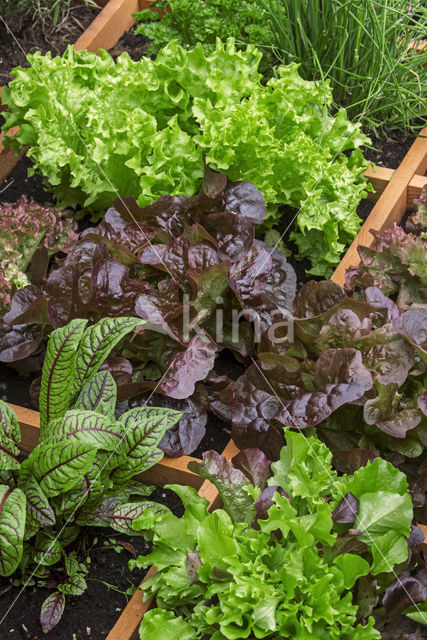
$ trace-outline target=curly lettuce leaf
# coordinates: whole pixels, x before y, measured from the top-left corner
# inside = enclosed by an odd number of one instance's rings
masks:
[[[278,206],[284,204],[299,210],[294,236],[301,257],[308,257],[313,263],[312,274],[328,275],[336,264],[344,247],[357,233],[360,222],[356,214],[356,206],[365,193],[366,183],[363,174],[367,165],[357,147],[369,141],[341,110],[333,117],[327,114],[332,99],[329,85],[305,81],[299,76],[296,64],[278,67],[278,75],[264,86],[257,69],[262,55],[252,44],[242,51],[237,50],[233,39],[229,38],[225,44],[218,40],[207,56],[200,43],[189,51],[173,40],[160,50],[155,60],[144,57],[134,63],[125,53],[115,61],[103,50],[99,56],[69,47],[62,57],[31,55],[29,69],[18,68],[2,99],[6,106],[4,132],[19,124],[18,134],[5,140],[16,150],[29,146],[28,154],[63,205],[81,205],[95,212],[110,205],[117,196],[135,196],[141,206],[148,205],[165,192],[174,197],[195,195],[202,182],[204,160],[214,170],[225,172],[234,181],[247,180],[254,183],[267,199],[269,223],[279,220]],[[342,152],[354,148],[349,158]]]

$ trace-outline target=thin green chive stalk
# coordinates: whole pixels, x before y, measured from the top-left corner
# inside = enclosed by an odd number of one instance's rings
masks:
[[[427,46],[422,49],[422,41],[427,39],[427,8],[420,1],[396,0],[261,0],[266,11],[275,39],[275,54],[282,63],[299,62],[301,76],[319,81],[329,80],[333,89],[334,107],[346,107],[350,117],[376,133],[384,127],[412,130],[418,128],[427,118]]]

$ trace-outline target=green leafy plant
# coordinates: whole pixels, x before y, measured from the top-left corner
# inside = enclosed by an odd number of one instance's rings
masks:
[[[426,522],[426,490],[425,483],[427,431],[427,402],[426,382],[427,346],[425,329],[427,325],[426,220],[426,189],[420,199],[417,213],[407,221],[408,234],[398,225],[380,232],[373,232],[374,240],[369,247],[359,246],[360,264],[347,270],[345,290],[332,281],[308,282],[297,292],[287,327],[262,335],[258,350],[258,358],[234,384],[231,396],[232,436],[238,447],[257,446],[276,458],[281,445],[281,424],[304,430],[313,427],[333,451],[335,465],[344,471],[352,468],[357,461],[379,454],[403,468],[410,479],[416,506],[425,509],[422,522]],[[292,339],[287,332],[290,324],[293,329]]]
[[[427,48],[418,48],[427,37],[427,8],[419,1],[411,5],[405,0],[362,0],[355,2],[344,0],[259,0],[267,14],[270,27],[274,35],[275,53],[282,63],[298,62],[301,76],[305,79],[330,82],[335,104],[340,107],[345,106],[352,120],[361,120],[365,127],[375,130],[385,127],[410,128],[415,119],[425,120],[427,116],[427,104],[425,98],[425,65],[427,61]]]
[[[387,601],[391,588],[396,589],[394,569],[410,566],[416,553],[410,553],[407,540],[411,532],[412,504],[404,475],[390,464],[378,458],[350,475],[338,476],[331,466],[332,453],[318,439],[286,430],[286,447],[281,450],[280,460],[272,464],[258,449],[241,451],[230,466],[226,459],[213,451],[204,454],[203,461],[190,463],[189,468],[215,484],[225,506],[209,514],[207,502],[192,489],[170,485],[184,503],[185,512],[182,518],[167,514],[145,513],[134,522],[134,528],[153,540],[153,552],[130,562],[130,567],[145,567],[153,563],[158,573],[144,582],[145,598],[155,595],[157,607],[144,616],[140,631],[141,639],[182,638],[193,640],[208,637],[217,640],[236,638],[330,638],[345,640],[381,638],[371,615],[378,599]],[[412,573],[422,594],[426,584],[423,561]],[[421,601],[416,595],[413,604]]]
[[[225,173],[233,181],[248,180],[262,191],[267,203],[267,225],[280,219],[279,205],[286,204],[297,209],[295,240],[301,258],[307,256],[313,263],[312,273],[329,275],[345,246],[356,234],[360,224],[355,208],[365,193],[366,181],[363,174],[367,165],[358,147],[369,140],[347,118],[343,109],[333,118],[327,114],[332,99],[328,87],[301,80],[295,64],[278,68],[278,76],[263,86],[257,69],[262,54],[250,44],[245,51],[237,51],[231,38],[226,45],[217,40],[215,51],[206,57],[201,44],[189,52],[174,42],[164,47],[154,61],[145,57],[135,63],[125,53],[115,62],[105,51],[99,56],[69,48],[62,57],[31,55],[29,68],[14,70],[15,79],[1,94],[6,106],[4,132],[18,124],[20,128],[16,136],[6,136],[5,141],[16,150],[28,145],[28,154],[63,205],[82,205],[100,213],[119,196],[135,195],[140,206],[148,205],[165,193],[191,196],[198,192],[204,173],[204,160],[212,169]],[[343,151],[352,150],[349,158]]]
[[[49,256],[59,251],[67,252],[77,238],[72,220],[62,219],[59,211],[49,207],[42,206],[33,201],[28,201],[23,195],[20,200],[14,204],[6,203],[0,205],[0,302],[3,312],[6,310],[13,292],[29,283],[27,271],[33,259],[37,264],[35,279],[41,280],[47,269]]]
[[[237,48],[242,48],[249,44],[254,44],[264,53],[260,66],[261,72],[270,73],[275,59],[272,53],[272,44],[274,37],[266,18],[267,14],[260,0],[246,0],[236,3],[231,0],[208,0],[204,3],[200,0],[154,0],[149,8],[132,15],[140,23],[136,29],[134,34],[142,34],[150,39],[145,55],[157,54],[160,48],[175,40],[186,49],[193,48],[199,41],[208,55],[215,50],[216,37],[224,41],[229,37],[235,38]]]
[[[131,482],[134,475],[152,466],[164,455],[157,447],[165,431],[180,418],[179,412],[151,407],[141,407],[131,410],[115,420],[116,386],[110,373],[98,369],[113,347],[128,333],[145,322],[129,318],[107,318],[86,329],[87,321],[78,319],[51,334],[43,367],[40,401],[40,441],[29,455],[22,462],[19,454],[20,430],[16,415],[5,402],[0,401],[0,576],[11,576],[25,585],[48,585],[56,590],[42,603],[41,621],[44,632],[52,629],[62,616],[67,595],[80,595],[85,591],[88,566],[79,559],[77,544],[80,528],[85,525],[110,527],[123,534],[132,533],[131,521],[145,510],[168,511],[165,506],[143,499],[151,493],[152,488]]]

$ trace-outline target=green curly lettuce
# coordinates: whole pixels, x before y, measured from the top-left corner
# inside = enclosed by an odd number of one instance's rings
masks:
[[[17,68],[10,86],[2,92],[2,101],[8,105],[3,131],[19,124],[19,133],[14,137],[7,137],[7,143],[16,150],[29,146],[28,155],[62,204],[70,206],[80,205],[96,212],[110,206],[117,196],[135,195],[141,206],[149,204],[162,194],[194,195],[201,185],[205,160],[213,169],[224,172],[233,180],[249,180],[262,190],[267,201],[270,226],[280,219],[279,205],[288,205],[299,210],[294,237],[299,249],[299,257],[309,256],[314,266],[311,273],[329,275],[345,246],[357,233],[359,221],[355,211],[366,185],[363,175],[366,164],[357,147],[368,141],[357,125],[350,124],[343,110],[334,118],[327,114],[332,99],[329,86],[303,81],[295,64],[279,68],[277,77],[262,85],[258,67],[262,54],[251,44],[243,51],[237,51],[232,38],[225,43],[217,40],[215,50],[207,56],[200,43],[190,52],[173,41],[162,49],[155,60],[144,58],[136,62],[123,53],[116,62],[103,50],[98,56],[69,47],[62,57],[43,56],[39,53],[29,56],[30,68]],[[348,158],[343,152],[352,149]]]
[[[129,563],[142,568],[154,564],[158,572],[144,582],[145,598],[155,595],[158,608],[145,615],[139,631],[142,639],[159,640],[170,638],[226,640],[236,638],[369,640],[381,637],[371,614],[383,589],[380,581],[374,583],[374,596],[362,612],[363,595],[355,595],[365,577],[382,575],[385,582],[393,577],[394,568],[407,561],[409,553],[407,540],[411,530],[413,508],[404,474],[379,457],[352,475],[339,476],[332,470],[332,453],[317,438],[286,430],[287,445],[281,451],[280,460],[271,464],[268,486],[264,490],[266,470],[258,449],[242,451],[230,464],[214,451],[203,454],[203,462],[192,462],[190,468],[215,484],[224,502],[224,507],[209,514],[207,501],[190,488],[170,485],[182,500],[185,510],[182,518],[167,514],[144,513],[134,523],[133,527],[154,542],[152,553]],[[242,460],[264,468],[262,482],[250,484],[245,476],[251,476]]]

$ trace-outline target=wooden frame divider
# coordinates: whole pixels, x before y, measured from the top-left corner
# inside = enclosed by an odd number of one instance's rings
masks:
[[[427,184],[427,178],[425,174],[427,170],[427,126],[420,133],[405,156],[397,170],[393,172],[388,183],[350,247],[345,254],[331,278],[340,285],[344,284],[346,270],[351,266],[357,266],[360,262],[357,245],[371,246],[374,238],[370,232],[371,229],[378,231],[389,228],[395,223],[400,223],[408,205],[408,200],[411,199],[412,209],[414,197],[419,197],[423,185]],[[417,184],[420,188],[419,193],[413,186]]]
[[[369,229],[383,230],[400,221],[407,208],[414,208],[414,200],[420,196],[421,190],[427,182],[427,127],[417,138],[397,170],[379,167],[374,170],[370,168],[364,173],[376,191],[367,197],[377,202],[332,277],[341,286],[344,282],[345,271],[349,266],[360,264],[356,245],[361,244],[369,246],[373,239]],[[75,47],[95,52],[100,48],[110,49],[135,22],[130,14],[150,5],[150,0],[109,0],[94,21],[76,42]],[[168,483],[184,484],[196,488],[200,494],[208,499],[212,509],[220,505],[219,495],[215,487],[187,469],[188,462],[195,459],[187,456],[176,458],[165,458],[151,469],[137,476],[138,480],[161,486]],[[143,590],[137,590],[105,640],[137,640],[139,624],[144,614],[151,606],[151,601],[143,602]],[[39,435],[39,412],[17,406],[11,405],[18,417],[22,434],[22,448],[26,451],[31,451],[37,443]],[[0,182],[6,178],[22,156],[15,156],[10,150],[2,147],[0,134]],[[231,440],[223,452],[227,459],[231,459],[239,451]],[[152,566],[145,579],[154,574],[155,570]],[[427,527],[423,527],[424,532],[427,536]]]

